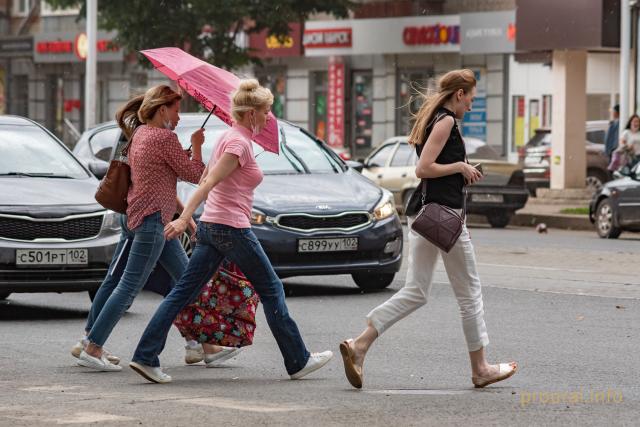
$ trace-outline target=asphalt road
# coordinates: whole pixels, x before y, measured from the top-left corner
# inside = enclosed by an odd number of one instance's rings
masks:
[[[346,383],[337,349],[340,341],[361,331],[366,313],[402,286],[406,264],[389,290],[362,294],[347,276],[296,278],[284,280],[290,309],[311,351],[332,349],[337,355],[324,369],[300,381],[288,380],[278,350],[260,312],[254,344],[220,369],[183,365],[183,341],[173,329],[161,360],[175,380],[169,385],[150,385],[127,367],[120,373],[94,373],[77,366],[67,351],[81,333],[89,303],[87,294],[17,294],[0,304],[0,425],[99,424],[117,425],[289,425],[636,425],[640,414],[640,370],[637,353],[640,346],[640,266],[637,261],[639,235],[627,234],[621,240],[603,241],[593,233],[550,230],[548,234],[537,234],[533,229],[472,229],[484,291],[486,317],[491,343],[487,349],[491,361],[518,360],[521,370],[512,379],[483,390],[473,390],[457,306],[440,264],[428,306],[391,328],[372,348],[365,365],[365,386],[358,392]],[[117,327],[106,345],[127,364],[143,328],[161,297],[143,292]]]

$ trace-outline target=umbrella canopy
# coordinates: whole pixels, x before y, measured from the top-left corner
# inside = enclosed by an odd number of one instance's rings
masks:
[[[236,75],[199,59],[178,48],[168,47],[140,51],[152,62],[156,69],[174,81],[208,110],[228,124],[232,124],[230,95],[238,87],[240,80]],[[262,132],[253,138],[255,142],[266,150],[278,154],[279,152],[277,121],[270,111],[269,118]]]

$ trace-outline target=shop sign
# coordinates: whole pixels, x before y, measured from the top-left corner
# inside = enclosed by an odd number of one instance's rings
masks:
[[[372,54],[430,53],[451,52],[460,52],[460,20],[459,15],[440,15],[438,16],[418,16],[395,18],[360,19],[328,21],[309,21],[305,23],[305,27],[303,43],[305,48],[305,56],[337,56]]]
[[[330,28],[328,29],[308,29],[304,31],[303,42],[305,49],[322,48],[348,48],[352,46],[352,28]]]
[[[54,63],[77,62],[86,60],[88,49],[88,40],[85,33],[55,33],[53,34],[42,34],[34,36],[34,62],[39,63]],[[121,48],[112,42],[115,37],[115,33],[98,32],[98,39],[96,43],[98,61],[121,61],[123,58],[123,53]]]
[[[331,57],[329,62],[328,79],[328,94],[327,117],[328,124],[327,141],[328,145],[332,147],[344,147],[345,97],[345,66],[340,57]]]
[[[472,107],[472,111],[465,113],[462,125],[462,132],[464,137],[470,137],[479,139],[483,141],[487,142],[487,89],[486,68],[478,68],[473,70],[476,80],[476,95]]]
[[[301,25],[298,23],[289,23],[290,33],[282,41],[275,35],[268,36],[268,30],[264,30],[258,33],[251,33],[249,37],[249,46],[251,50],[251,55],[261,58],[302,56],[302,42]]]
[[[456,25],[447,26],[438,24],[434,25],[428,26],[409,26],[404,28],[403,33],[403,42],[407,45],[413,46],[418,45],[458,44],[459,44],[459,40],[460,26]]]
[[[13,57],[20,56],[31,55],[33,51],[33,40],[32,36],[22,36],[18,37],[4,37],[0,39],[0,57]]]
[[[488,54],[511,53],[515,52],[516,36],[516,16],[515,11],[503,11],[501,12],[489,12],[461,14],[461,53],[466,54]]]

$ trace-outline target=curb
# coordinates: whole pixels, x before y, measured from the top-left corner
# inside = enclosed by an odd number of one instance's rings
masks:
[[[534,227],[543,222],[547,227],[552,228],[570,230],[578,230],[595,231],[594,226],[590,221],[588,216],[584,215],[556,215],[529,213],[516,213],[512,219],[509,225],[526,226]]]

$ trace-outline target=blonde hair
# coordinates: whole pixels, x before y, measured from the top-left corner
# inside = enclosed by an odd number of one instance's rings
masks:
[[[121,108],[117,112],[115,117],[118,125],[122,130],[129,140],[135,129],[139,126],[151,120],[159,108],[164,105],[170,106],[182,99],[182,96],[167,85],[157,85],[147,90],[144,94],[136,96],[131,99]]]
[[[462,89],[465,94],[470,92],[476,85],[476,79],[473,71],[469,69],[461,69],[448,72],[439,79],[437,90],[432,93],[420,94],[423,99],[423,104],[417,113],[413,115],[415,121],[408,140],[409,144],[415,145],[424,143],[425,132],[427,127],[432,121],[436,113],[458,90]]]
[[[260,85],[257,79],[243,79],[236,90],[231,95],[231,112],[234,120],[239,121],[241,120],[246,112],[255,109],[272,105],[274,97],[270,90]]]

